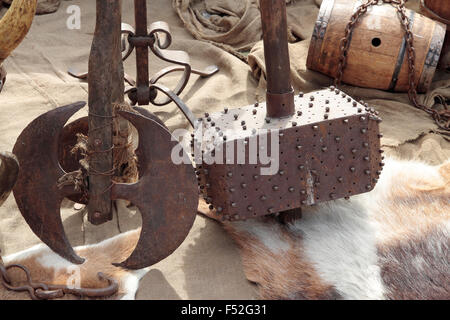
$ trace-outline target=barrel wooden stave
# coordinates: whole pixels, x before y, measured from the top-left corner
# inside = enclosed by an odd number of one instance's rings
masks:
[[[446,0],[420,0],[420,13],[430,18],[438,21],[443,23],[447,25],[447,31],[450,31],[450,1]],[[450,67],[450,32],[447,32],[444,44],[444,48],[442,50],[441,58],[438,67],[446,69]]]
[[[352,34],[347,64],[341,81],[356,86],[396,91],[407,91],[409,87],[408,65],[406,45],[404,38],[405,33],[395,8],[390,5],[377,5],[369,8],[366,14],[361,17]],[[345,29],[352,15],[361,3],[360,1],[336,0],[323,0],[319,15],[311,42],[307,63],[308,68],[334,77],[337,73],[340,53],[340,41],[345,35]],[[423,92],[428,89],[434,74],[445,34],[445,26],[409,10],[406,12],[413,22],[414,45],[416,53],[415,74],[418,92]],[[377,46],[371,43],[379,39],[381,43]]]

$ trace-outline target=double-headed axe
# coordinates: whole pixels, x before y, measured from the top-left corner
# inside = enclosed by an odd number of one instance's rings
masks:
[[[84,199],[87,204],[89,221],[96,225],[112,220],[112,201],[122,199],[130,201],[140,210],[142,217],[142,231],[136,248],[128,259],[115,265],[133,269],[138,269],[154,264],[171,254],[185,239],[194,221],[198,203],[198,190],[192,165],[187,164],[175,165],[171,159],[171,151],[177,144],[163,123],[149,112],[142,109],[138,112],[118,111],[114,115],[113,104],[123,104],[123,79],[124,75],[121,54],[121,0],[97,0],[96,27],[89,62],[89,101],[87,158],[89,165],[83,183]],[[86,119],[77,121],[63,129],[66,122],[78,111],[84,107],[85,103],[80,102],[49,111],[31,122],[20,135],[13,150],[19,161],[21,170],[13,192],[18,206],[23,216],[35,234],[55,252],[73,263],[81,264],[84,260],[75,253],[66,236],[60,216],[60,203],[66,197],[82,199],[83,192],[73,186],[62,186],[57,183],[67,173],[61,165],[70,161],[58,158],[66,147],[62,141],[75,134],[74,129],[85,127]],[[114,168],[113,161],[117,147],[113,142],[113,132],[127,128],[127,119],[139,132],[139,145],[135,152],[138,159],[139,181],[132,183],[115,183],[112,178],[123,168]],[[119,115],[119,128],[114,128],[114,120]]]

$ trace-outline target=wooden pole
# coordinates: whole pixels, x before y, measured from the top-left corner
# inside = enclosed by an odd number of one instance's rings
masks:
[[[89,193],[88,216],[89,221],[96,225],[112,220],[112,209],[111,192],[112,178],[114,174],[113,161],[113,103],[123,102],[123,66],[121,58],[121,0],[96,0],[96,8],[97,12],[96,25],[89,62],[89,137],[88,141],[89,163]]]

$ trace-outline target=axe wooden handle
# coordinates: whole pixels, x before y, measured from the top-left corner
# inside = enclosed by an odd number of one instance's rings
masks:
[[[121,53],[121,1],[115,0],[96,0],[96,27],[89,60],[89,130],[88,148],[89,152],[89,191],[88,218],[90,222],[96,225],[101,224],[112,219],[111,190],[113,170],[113,102],[123,102],[123,76],[123,69]]]
[[[294,93],[291,82],[290,69],[290,61],[288,48],[287,29],[287,22],[286,5],[285,0],[260,0],[260,5],[264,43],[267,84],[267,116],[277,118],[289,116],[293,115],[295,111],[294,100]]]

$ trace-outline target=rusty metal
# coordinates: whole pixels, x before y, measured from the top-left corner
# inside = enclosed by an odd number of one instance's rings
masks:
[[[137,246],[126,261],[113,263],[118,266],[133,269],[138,269],[154,264],[172,253],[186,237],[194,221],[198,202],[198,192],[192,164],[174,165],[171,158],[171,150],[179,145],[159,119],[147,111],[137,107],[138,113],[113,112],[113,105],[124,104],[124,79],[121,37],[121,1],[97,0],[97,13],[96,28],[92,45],[89,64],[89,113],[87,118],[79,119],[63,128],[67,121],[84,106],[83,102],[61,107],[43,114],[28,125],[17,140],[14,150],[23,169],[20,173],[14,191],[17,204],[23,216],[35,234],[55,252],[73,263],[83,263],[84,259],[76,254],[70,244],[64,231],[60,215],[60,203],[65,198],[87,204],[89,221],[97,225],[112,219],[112,201],[120,199],[130,200],[140,210],[142,217],[142,230]],[[114,167],[113,157],[120,147],[113,139],[113,131],[119,130],[115,121],[119,121],[120,130],[129,126],[128,120],[139,132],[139,146],[135,152],[138,160],[139,182],[126,184],[113,182],[113,176],[120,176],[120,168]],[[151,92],[161,92],[177,105],[194,126],[195,117],[177,95],[166,87],[155,83],[149,86]],[[87,149],[84,160],[89,166],[79,166],[80,157],[70,153],[76,141],[76,133],[88,134]],[[149,39],[157,39],[158,46],[164,48],[171,44],[161,36],[152,35]],[[171,60],[171,52],[160,52],[161,57]],[[137,6],[136,13],[141,17],[141,1],[136,1]],[[138,76],[138,83],[142,83],[148,74]],[[160,33],[163,27],[157,27],[154,32]],[[167,192],[161,191],[161,186],[166,186]],[[147,22],[139,20],[142,28]],[[139,61],[144,57],[139,53]],[[125,138],[125,147],[129,142]],[[133,44],[139,46],[138,41]]]
[[[286,3],[281,1],[261,1],[260,4],[262,23],[267,80],[267,116],[276,118],[288,116],[292,116],[295,112],[294,99],[294,91],[291,84],[289,51],[288,51]]]
[[[17,158],[12,154],[8,152],[0,152],[0,207],[8,197],[14,186],[17,180],[19,169],[19,164]]]
[[[133,253],[126,261],[116,265],[136,270],[153,264],[169,255],[180,245],[187,235],[194,221],[198,202],[195,174],[190,164],[176,165],[171,162],[171,151],[178,144],[172,140],[170,133],[160,122],[138,114],[119,112],[122,116],[131,122],[139,132],[139,146],[136,151],[139,161],[140,180],[133,184],[122,184],[112,183],[111,188],[111,200],[125,199],[130,201],[139,208],[142,216],[142,230],[139,242]],[[14,189],[14,194],[18,206],[23,216],[35,234],[55,252],[74,263],[83,263],[83,259],[74,252],[65,234],[60,217],[60,205],[63,197],[81,196],[72,186],[66,186],[61,189],[57,187],[56,181],[67,173],[61,168],[58,159],[59,140],[53,138],[59,135],[66,121],[74,114],[83,107],[85,103],[77,103],[50,111],[34,120],[20,135],[14,148],[15,153],[24,169],[19,173],[18,181]],[[37,136],[41,137],[39,143],[35,143]],[[167,192],[161,191],[161,186],[165,187]]]
[[[77,288],[65,285],[55,285],[33,282],[29,269],[25,266],[20,264],[13,264],[5,267],[0,257],[0,282],[7,290],[17,292],[27,292],[32,300],[47,300],[63,298],[67,294],[73,295],[82,298],[106,298],[118,294],[118,282],[100,272],[98,274],[99,279],[107,282],[108,286],[104,288],[92,289],[94,288]],[[12,269],[20,270],[24,273],[26,279],[24,283],[18,284],[15,285],[11,279],[10,273]]]
[[[148,29],[147,14],[147,4],[145,0],[135,0],[135,29],[129,25],[123,23],[123,30],[129,45],[125,51],[124,60],[128,57],[135,48],[136,52],[137,76],[136,87],[128,91],[128,96],[133,104],[146,105],[151,102],[154,105],[162,106],[172,102],[171,97],[166,97],[161,100],[157,100],[157,90],[162,91],[156,83],[167,74],[177,71],[184,71],[175,89],[171,90],[175,95],[179,95],[183,91],[187,84],[192,73],[196,73],[203,77],[207,77],[212,75],[219,71],[218,66],[209,66],[203,71],[192,69],[189,56],[186,52],[182,51],[166,50],[172,44],[172,38],[169,26],[167,23],[160,21],[152,23]],[[175,64],[177,66],[171,66],[160,71],[151,79],[149,79],[149,48],[155,56],[164,61]]]
[[[135,17],[136,29],[130,25],[125,23],[121,23],[121,39],[122,61],[126,60],[135,49],[136,51],[137,80],[133,79],[129,74],[124,73],[124,80],[132,87],[125,92],[131,100],[132,104],[147,105],[151,103],[158,106],[163,106],[169,104],[173,99],[169,96],[162,98],[161,100],[157,99],[157,90],[164,93],[168,91],[173,92],[174,95],[179,95],[185,88],[189,81],[191,74],[196,74],[203,78],[210,77],[219,71],[218,67],[214,65],[209,66],[202,70],[192,68],[189,56],[185,51],[166,50],[171,46],[172,41],[172,37],[168,23],[161,21],[153,22],[148,29],[147,14],[147,6],[146,1],[139,0],[135,0]],[[164,61],[175,64],[159,71],[149,80],[149,48],[155,56]],[[165,88],[161,90],[162,85],[158,85],[158,81],[167,75],[176,72],[184,72],[174,90]],[[89,72],[79,72],[71,68],[67,72],[73,77],[84,80],[88,79]]]
[[[306,94],[300,93],[293,101],[293,111],[285,112],[291,98],[287,46],[287,40],[277,41],[286,37],[285,0],[260,0],[266,55],[268,90],[268,101],[231,110],[225,108],[223,112],[208,114],[198,120],[198,127],[191,142],[197,166],[198,184],[205,200],[223,220],[241,220],[269,214],[284,213],[299,216],[298,208],[340,198],[345,198],[372,190],[377,182],[383,165],[380,147],[379,118],[375,110],[362,102],[358,102],[335,87]],[[279,167],[274,174],[262,175],[260,169],[269,167],[261,158],[261,152],[278,160]],[[243,151],[241,160],[235,150]],[[273,148],[272,141],[279,147],[279,151]]]
[[[419,102],[418,95],[416,87],[415,70],[414,34],[411,30],[411,22],[407,15],[404,0],[370,0],[357,8],[346,27],[344,39],[343,37],[340,42],[341,48],[340,47],[341,54],[339,60],[338,70],[336,74],[335,81],[336,86],[340,85],[344,70],[346,66],[348,57],[348,52],[351,42],[350,40],[354,29],[359,20],[367,11],[369,7],[377,5],[381,2],[390,4],[396,8],[399,14],[400,21],[405,31],[409,77],[409,85],[408,96],[413,105],[417,108],[422,110],[431,115],[439,128],[446,131],[450,131],[450,109],[449,111],[445,105],[444,111],[438,111],[432,108],[430,108]]]
[[[4,67],[2,66],[4,65],[0,65],[0,93],[1,93],[6,82],[6,79],[7,73]]]

